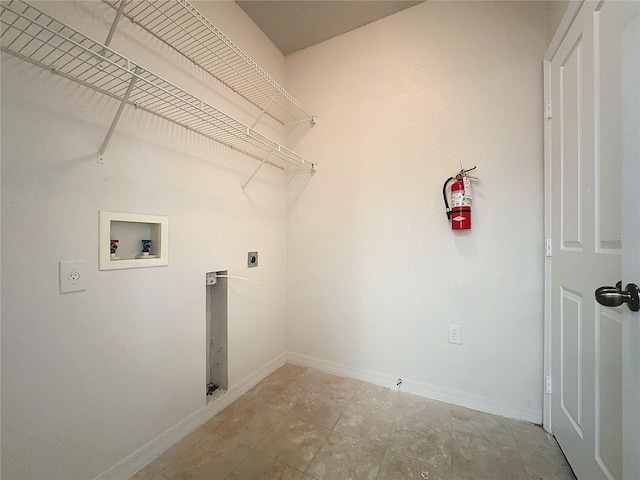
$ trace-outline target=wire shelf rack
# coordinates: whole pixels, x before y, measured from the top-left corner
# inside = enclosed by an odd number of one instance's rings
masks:
[[[121,101],[123,106],[128,104],[177,124],[265,163],[269,163],[284,170],[315,170],[315,165],[292,151],[282,146],[232,118],[222,112],[102,44],[95,41],[21,0],[0,3],[0,44],[1,50]]]
[[[185,0],[102,0],[116,10],[124,3],[122,15],[141,27],[160,40],[183,55],[264,112],[284,125],[308,122],[315,123],[315,117],[194,7]]]

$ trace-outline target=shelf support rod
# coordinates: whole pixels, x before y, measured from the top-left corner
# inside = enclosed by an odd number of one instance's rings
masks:
[[[119,5],[113,22],[109,31],[106,39],[104,43],[105,46],[109,46],[115,32],[120,19],[123,13],[124,8],[128,0],[121,0]]]
[[[251,127],[251,129],[254,129],[255,127],[259,122],[262,117],[273,102],[277,96],[277,92],[276,92],[265,107],[264,108]]]
[[[258,172],[264,165],[268,159],[269,159],[273,152],[273,150],[271,150],[252,174],[242,187],[241,186],[243,194],[247,192],[244,191],[249,184],[254,178]]]
[[[137,79],[138,67],[136,67],[132,75],[129,85],[125,94],[122,99],[114,118],[102,144],[99,150],[97,155],[97,159],[98,163],[104,163],[104,152],[105,152],[111,137],[120,118],[124,108],[128,100]]]
[[[312,126],[316,125],[317,123],[317,117],[313,114],[310,118],[298,121],[288,123],[284,125],[285,127],[289,126],[296,125],[303,123],[308,123]]]

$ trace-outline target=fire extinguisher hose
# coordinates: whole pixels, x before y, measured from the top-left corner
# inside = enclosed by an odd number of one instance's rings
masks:
[[[448,219],[450,220],[452,215],[447,198],[446,193],[446,188],[449,182],[453,180],[454,178],[453,176],[448,178],[445,182],[443,186],[443,197],[446,209],[446,214]]]

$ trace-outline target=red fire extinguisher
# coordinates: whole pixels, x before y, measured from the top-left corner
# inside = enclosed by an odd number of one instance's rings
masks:
[[[471,207],[472,197],[470,180],[476,178],[468,176],[468,173],[476,168],[475,166],[467,170],[461,169],[459,173],[454,177],[449,177],[445,182],[443,186],[443,196],[448,219],[451,220],[452,230],[471,229]],[[451,208],[448,202],[446,192],[447,185],[455,178],[455,182],[451,185]]]

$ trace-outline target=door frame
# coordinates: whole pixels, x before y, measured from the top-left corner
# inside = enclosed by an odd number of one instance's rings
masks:
[[[552,203],[551,199],[552,183],[552,174],[551,123],[546,114],[547,104],[550,100],[549,96],[551,84],[551,62],[572,25],[585,0],[572,0],[568,6],[559,26],[548,48],[543,61],[544,91],[544,214],[544,238],[545,246],[552,237]],[[546,390],[546,379],[552,376],[552,327],[551,280],[553,252],[549,255],[547,250],[544,265],[544,324],[543,343],[544,347],[543,356],[543,427],[549,434],[553,432],[551,397]]]

